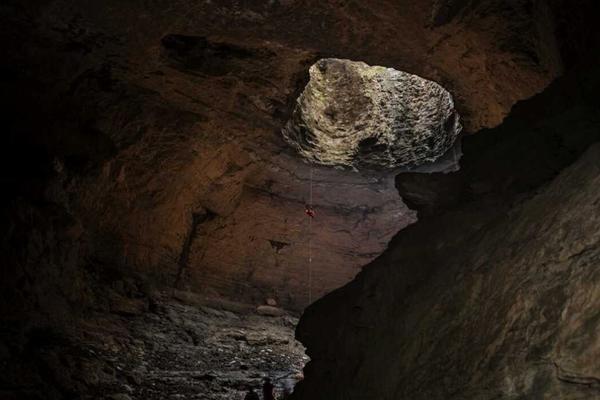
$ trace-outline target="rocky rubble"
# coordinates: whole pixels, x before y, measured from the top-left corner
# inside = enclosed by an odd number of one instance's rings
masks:
[[[53,399],[68,395],[81,399],[141,400],[162,399],[242,399],[248,385],[260,388],[264,377],[270,377],[276,385],[276,392],[281,392],[284,386],[299,379],[306,359],[303,347],[294,339],[293,332],[297,319],[282,312],[276,317],[265,317],[253,312],[251,307],[239,305],[234,309],[229,302],[198,300],[198,296],[187,296],[185,303],[165,293],[148,300],[149,310],[123,305],[137,301],[120,295],[122,304],[108,313],[96,312],[64,329],[45,328],[36,330],[22,349],[25,354],[29,351],[30,356],[19,359],[23,354],[13,354],[15,359],[2,358],[0,399]],[[32,376],[43,379],[32,386]]]

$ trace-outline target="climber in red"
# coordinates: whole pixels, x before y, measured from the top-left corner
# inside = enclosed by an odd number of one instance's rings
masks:
[[[311,205],[306,205],[305,208],[305,214],[311,218],[314,218],[315,216],[316,215],[314,210]]]

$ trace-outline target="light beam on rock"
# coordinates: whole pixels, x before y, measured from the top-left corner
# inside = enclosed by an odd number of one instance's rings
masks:
[[[292,117],[283,131],[283,136],[303,157],[317,164],[357,169],[368,168],[411,168],[436,161],[451,148],[462,129],[452,96],[448,91],[438,84],[415,75],[385,67],[368,65],[363,62],[337,59],[321,59],[310,68],[310,81],[299,98]]]

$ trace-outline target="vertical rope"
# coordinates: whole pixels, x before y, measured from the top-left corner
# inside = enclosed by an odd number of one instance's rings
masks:
[[[312,302],[312,242],[312,221],[313,217],[309,215],[309,226],[308,249],[309,253],[308,276],[308,292],[309,304],[313,303]],[[310,185],[309,206],[312,211],[313,201],[313,168],[311,164],[310,171]]]
[[[453,152],[453,159],[455,167],[458,170],[460,170],[460,166],[459,159],[457,159],[457,145],[458,144],[454,143],[452,148]]]
[[[312,185],[313,181],[313,168],[311,164],[310,173],[310,193],[309,204],[312,208],[313,202],[313,189]]]

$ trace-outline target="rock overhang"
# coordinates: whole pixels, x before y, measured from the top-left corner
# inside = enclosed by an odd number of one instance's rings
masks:
[[[412,74],[381,66],[370,66],[363,62],[331,58],[326,58],[318,61],[309,68],[310,80],[297,100],[293,115],[282,132],[285,139],[303,158],[314,164],[358,170],[409,170],[435,163],[452,149],[462,129],[459,115],[455,109],[452,95],[439,84]]]

